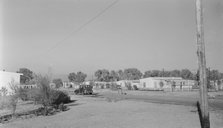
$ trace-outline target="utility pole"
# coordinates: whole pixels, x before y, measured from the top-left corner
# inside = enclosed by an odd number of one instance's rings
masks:
[[[197,32],[197,52],[198,58],[199,72],[199,76],[200,94],[200,107],[199,105],[201,112],[201,122],[202,128],[210,128],[209,114],[208,109],[207,89],[207,84],[206,67],[205,51],[204,38],[204,34],[203,17],[203,8],[202,6],[203,0],[196,0],[196,14]]]

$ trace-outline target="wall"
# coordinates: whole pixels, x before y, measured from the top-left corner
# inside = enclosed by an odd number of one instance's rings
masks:
[[[20,75],[21,75],[23,74],[10,72],[0,71],[0,89],[2,89],[2,87],[6,87],[7,91],[8,89],[8,94],[11,94],[12,92],[12,90],[10,88],[10,83],[12,83],[12,82],[16,84],[20,84]]]

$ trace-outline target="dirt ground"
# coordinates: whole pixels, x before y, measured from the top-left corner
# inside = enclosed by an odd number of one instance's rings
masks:
[[[142,100],[132,100],[126,99],[121,95],[117,97],[116,92],[109,92],[109,91],[104,94],[111,94],[104,97],[99,96],[97,97],[82,96],[72,95],[71,98],[76,101],[66,105],[71,109],[57,114],[52,116],[45,116],[35,117],[27,119],[18,119],[12,122],[4,124],[0,124],[0,127],[9,128],[149,128],[200,128],[200,123],[196,107],[189,105],[183,105],[163,104],[146,102]],[[211,124],[211,128],[222,128],[223,124],[223,115],[222,111],[211,111],[210,114]],[[159,92],[153,92],[149,94],[146,94],[146,92],[141,93],[133,91],[129,93],[142,95],[144,93],[149,96],[172,96],[183,97],[189,95],[185,93],[168,93],[164,94]],[[100,92],[99,91],[99,95],[104,93]],[[193,92],[192,94],[197,95]],[[194,97],[190,95],[189,97]]]
[[[164,105],[142,102],[122,100],[118,99],[98,98],[87,97],[77,96],[72,96],[72,99],[77,100],[76,102],[69,104],[70,110],[65,112],[59,113],[53,116],[41,117],[32,118],[23,120],[17,120],[13,122],[6,124],[2,125],[2,127],[7,128],[137,128],[149,128],[147,127],[156,128],[200,128],[199,120],[197,112],[195,107],[182,106],[176,105]]]

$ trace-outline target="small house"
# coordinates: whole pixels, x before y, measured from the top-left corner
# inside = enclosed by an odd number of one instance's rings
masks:
[[[148,90],[162,90],[169,91],[186,90],[191,90],[193,85],[194,85],[195,82],[192,80],[187,80],[183,79],[180,77],[148,77],[150,78],[146,78],[140,79],[140,84],[139,88],[145,90],[143,89]]]
[[[5,91],[6,95],[9,95],[13,93],[10,87],[12,83],[13,84],[20,85],[20,76],[24,74],[19,73],[9,72],[4,71],[0,71],[0,90],[2,90],[2,89],[6,91],[6,93]],[[2,94],[4,92],[1,92],[1,96]]]

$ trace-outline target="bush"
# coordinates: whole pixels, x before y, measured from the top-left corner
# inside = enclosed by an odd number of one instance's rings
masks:
[[[51,90],[50,95],[50,99],[51,105],[60,105],[61,103],[65,104],[63,103],[69,103],[71,101],[70,98],[67,93],[63,92],[64,91],[55,90]]]
[[[18,89],[19,97],[19,98],[23,100],[24,101],[29,100],[28,94],[29,90],[27,89],[20,88]]]
[[[38,88],[31,88],[33,89],[29,89],[27,93],[28,100],[35,101],[35,103],[38,103],[36,102],[41,103],[41,97],[42,99],[41,92],[39,91],[42,91]]]
[[[138,90],[138,87],[135,85],[133,85],[133,89],[136,90]]]

